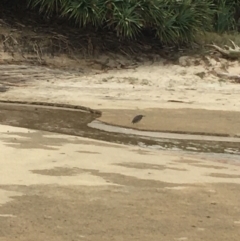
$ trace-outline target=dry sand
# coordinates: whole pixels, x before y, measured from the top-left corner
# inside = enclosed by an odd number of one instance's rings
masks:
[[[219,163],[203,156],[147,150],[137,147],[131,147],[75,137],[0,125],[0,228],[0,240],[55,240],[59,241],[74,240],[144,240],[191,240],[238,241],[240,233],[240,213],[239,202],[240,166],[236,165]]]
[[[13,81],[17,82],[16,87],[12,86],[10,90],[0,95],[0,99],[23,100],[32,100],[76,104],[103,109],[134,109],[139,110],[147,108],[186,108],[235,111],[239,111],[240,107],[239,97],[240,93],[240,85],[230,82],[229,80],[217,77],[212,73],[224,70],[219,70],[224,63],[212,60],[208,64],[199,63],[196,67],[189,56],[189,66],[183,66],[179,64],[165,64],[162,62],[152,64],[148,63],[141,65],[134,69],[121,70],[97,71],[93,69],[91,73],[82,73],[78,71],[70,71],[52,70],[44,67],[0,65],[1,74],[2,72],[7,83]],[[227,71],[234,74],[238,73],[240,67],[238,62],[230,63]],[[205,74],[203,78],[199,77],[201,73]]]
[[[176,155],[157,151],[147,151],[139,147],[131,147],[83,138],[38,131],[31,131],[27,129],[0,125],[1,141],[1,168],[0,173],[2,185],[27,185],[48,184],[71,185],[109,185],[104,179],[95,177],[91,172],[91,169],[96,170],[101,173],[116,173],[140,179],[155,180],[168,183],[179,184],[212,183],[218,182],[227,183],[240,183],[240,166],[233,166],[229,164],[225,164],[217,163],[214,165],[199,158],[182,158],[181,155],[177,156]],[[65,169],[73,169],[73,173],[61,178],[56,175],[38,175],[41,174],[49,174],[40,170],[49,170],[54,168]],[[212,177],[212,173],[220,176],[216,177]],[[37,173],[31,173],[34,169],[38,171]],[[228,174],[229,178],[221,177]],[[79,174],[79,179],[74,176]],[[187,163],[189,159],[193,163]],[[90,171],[80,171],[85,169]],[[202,164],[204,168],[200,168]]]

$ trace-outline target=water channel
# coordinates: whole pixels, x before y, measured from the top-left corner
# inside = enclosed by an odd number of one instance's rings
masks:
[[[107,125],[97,120],[95,115],[82,111],[72,109],[52,107],[46,106],[48,107],[34,105],[12,104],[0,103],[0,124],[52,132],[77,136],[90,138],[115,143],[138,146],[151,149],[164,150],[181,151],[195,153],[203,153],[227,158],[228,159],[240,160],[240,138],[234,137],[206,136],[202,135],[180,134],[155,132],[141,131]]]

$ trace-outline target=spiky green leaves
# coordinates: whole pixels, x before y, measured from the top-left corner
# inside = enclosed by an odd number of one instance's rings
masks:
[[[229,0],[28,0],[30,6],[37,7],[41,13],[50,14],[53,12],[70,20],[74,20],[80,27],[94,26],[100,28],[106,28],[115,31],[117,35],[121,37],[136,38],[146,29],[149,30],[164,43],[169,44],[173,44],[188,43],[194,39],[195,34],[211,30],[214,25],[214,20],[217,14],[219,20],[216,26],[219,30],[226,29],[223,24],[229,21],[230,13],[232,14],[232,5],[224,5],[224,2]],[[225,10],[217,11],[217,4],[220,4],[222,10],[226,6]]]

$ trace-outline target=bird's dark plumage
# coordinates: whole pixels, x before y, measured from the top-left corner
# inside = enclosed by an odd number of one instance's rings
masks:
[[[143,117],[146,117],[143,115],[138,115],[134,117],[132,121],[133,124],[140,122]]]

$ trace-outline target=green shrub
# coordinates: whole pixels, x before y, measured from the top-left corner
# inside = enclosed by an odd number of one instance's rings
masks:
[[[235,18],[236,12],[236,10],[239,4],[237,6],[237,1],[231,0],[215,0],[216,7],[217,11],[216,14],[216,18],[214,22],[214,27],[215,31],[219,33],[223,33],[227,31],[237,30],[237,23]]]
[[[213,31],[220,33],[228,31],[237,30],[237,24],[235,18],[236,10],[240,5],[239,0],[25,0],[21,1],[13,0],[3,0],[9,5],[14,2],[18,2],[23,4],[27,1],[27,6],[31,9],[37,10],[40,14],[49,16],[53,15],[58,18],[63,18],[70,22],[73,22],[81,28],[87,28],[106,29],[115,32],[119,38],[125,38],[136,39],[147,30],[152,36],[158,38],[163,44],[183,44],[191,42],[202,33]]]

